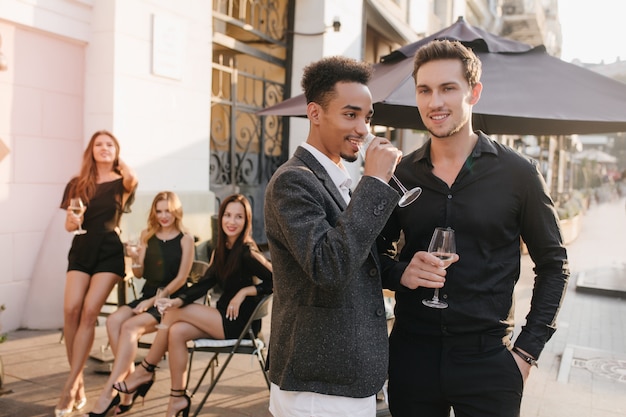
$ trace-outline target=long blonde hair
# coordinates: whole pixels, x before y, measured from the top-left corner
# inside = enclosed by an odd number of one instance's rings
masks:
[[[157,218],[156,207],[158,202],[163,201],[167,202],[169,212],[174,216],[174,225],[177,230],[184,232],[185,230],[182,222],[183,212],[182,204],[178,196],[174,192],[168,191],[159,192],[154,198],[148,218],[146,232],[142,239],[143,245],[147,244],[148,240],[157,233],[160,228],[160,225]]]
[[[95,193],[97,182],[97,166],[93,154],[94,145],[97,137],[101,135],[105,135],[112,139],[116,149],[116,153],[113,166],[113,170],[119,174],[121,174],[118,167],[120,148],[119,143],[113,134],[105,130],[100,130],[93,134],[84,152],[80,173],[76,178],[68,195],[79,197],[87,204]]]

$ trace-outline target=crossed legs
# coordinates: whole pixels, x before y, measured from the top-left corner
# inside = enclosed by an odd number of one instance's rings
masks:
[[[112,385],[123,380],[134,370],[134,362],[138,348],[137,343],[140,337],[144,334],[154,332],[157,323],[153,316],[147,313],[135,314],[129,306],[122,306],[107,318],[107,331],[111,348],[115,357],[109,377],[93,409],[94,413],[100,413],[104,411],[116,395]],[[132,396],[128,395],[123,395],[120,405],[129,407],[128,406],[132,405]]]
[[[190,304],[181,308],[171,308],[164,314],[162,322],[169,326],[164,329],[159,329],[145,360],[149,364],[157,364],[165,353],[169,350],[169,360],[172,392],[184,392],[186,379],[188,351],[186,341],[202,337],[209,337],[217,339],[224,339],[224,333],[221,315],[217,309],[199,304]],[[152,375],[142,367],[138,367],[124,382],[129,393],[135,390],[141,385],[149,381]],[[174,416],[179,411],[189,405],[189,398],[184,395],[172,395],[168,405],[167,416]]]
[[[74,271],[67,271],[64,300],[64,334],[70,371],[65,383],[56,409],[60,415],[72,410],[76,402],[80,401],[84,396],[83,370],[95,337],[95,325],[101,309],[114,286],[121,279],[118,275],[111,273],[97,273],[90,277],[86,272]]]

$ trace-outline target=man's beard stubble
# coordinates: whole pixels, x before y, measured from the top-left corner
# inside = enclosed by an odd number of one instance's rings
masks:
[[[427,129],[431,136],[437,138],[441,139],[445,138],[450,137],[458,133],[468,124],[469,120],[469,118],[468,118],[458,125],[454,127],[453,127],[446,133],[442,135],[438,135],[434,133],[434,131],[428,128]]]

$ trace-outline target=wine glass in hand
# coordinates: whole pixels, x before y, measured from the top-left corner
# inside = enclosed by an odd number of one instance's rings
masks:
[[[157,289],[155,297],[155,306],[160,314],[161,316],[161,322],[155,326],[158,329],[164,329],[169,326],[163,323],[163,319],[167,308],[171,306],[170,302],[171,303],[169,291],[165,287],[161,287]]]
[[[398,203],[398,206],[404,207],[410,204],[416,200],[420,195],[423,190],[419,187],[415,187],[409,190],[402,184],[394,174],[392,174],[392,179],[398,186],[402,192],[402,196]],[[365,137],[363,143],[359,149],[360,154],[363,160],[365,160],[366,151],[368,147],[376,136],[372,133],[368,133]]]
[[[434,232],[428,249],[428,252],[434,255],[438,258],[443,261],[444,265],[443,267],[446,268],[451,264],[456,252],[455,238],[453,229],[449,228],[437,227]],[[444,301],[439,300],[439,288],[435,288],[433,298],[422,300],[423,304],[429,307],[442,309],[448,307],[448,304]]]
[[[139,268],[142,266],[138,259],[139,255],[139,249],[140,245],[139,241],[136,237],[132,237],[128,239],[126,244],[127,248],[127,252],[128,256],[132,258],[132,268]]]
[[[71,198],[68,208],[69,208],[73,216],[78,219],[83,215],[85,211],[85,207],[83,201],[79,198]],[[82,229],[82,221],[78,225],[78,229],[74,231],[74,235],[81,235],[86,233],[86,230]]]

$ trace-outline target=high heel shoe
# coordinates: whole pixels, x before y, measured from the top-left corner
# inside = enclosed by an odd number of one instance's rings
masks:
[[[111,409],[112,408],[119,404],[119,403],[121,399],[119,394],[117,394],[111,401],[107,408],[101,413],[88,412],[88,416],[91,417],[102,417],[106,416]]]
[[[54,410],[55,417],[64,417],[68,416],[74,411],[73,408],[64,409],[60,409],[56,408]]]
[[[123,414],[131,410],[138,396],[142,396],[142,405],[145,398],[145,396],[152,386],[155,380],[155,370],[158,366],[148,363],[145,359],[141,362],[141,366],[148,372],[153,374],[151,380],[145,383],[140,385],[133,391],[129,391],[125,381],[119,382],[113,385],[113,388],[118,391],[125,394],[133,394],[132,401],[130,404],[126,405],[120,404],[118,407],[118,411],[116,415]]]
[[[118,411],[115,415],[120,415],[125,413],[131,410],[134,405],[136,398],[141,395],[142,397],[142,406],[145,399],[145,395],[152,385],[153,380],[148,383],[141,385],[133,394],[131,403],[126,405],[127,404],[120,404],[118,407]],[[147,386],[144,391],[144,386]]]
[[[78,411],[85,407],[85,406],[87,403],[87,399],[88,398],[84,397],[77,402],[73,405],[73,409],[74,411]]]
[[[55,407],[54,412],[55,417],[65,417],[70,415],[74,410],[74,404],[76,403],[71,403],[69,407],[64,409],[62,409]]]
[[[183,417],[188,417],[189,415],[191,404],[191,400],[184,389],[180,390],[177,390],[171,389],[170,397],[179,398],[179,397],[183,397],[186,399],[187,405],[183,408],[177,411],[175,415],[177,417],[178,417],[181,412],[182,412]]]

